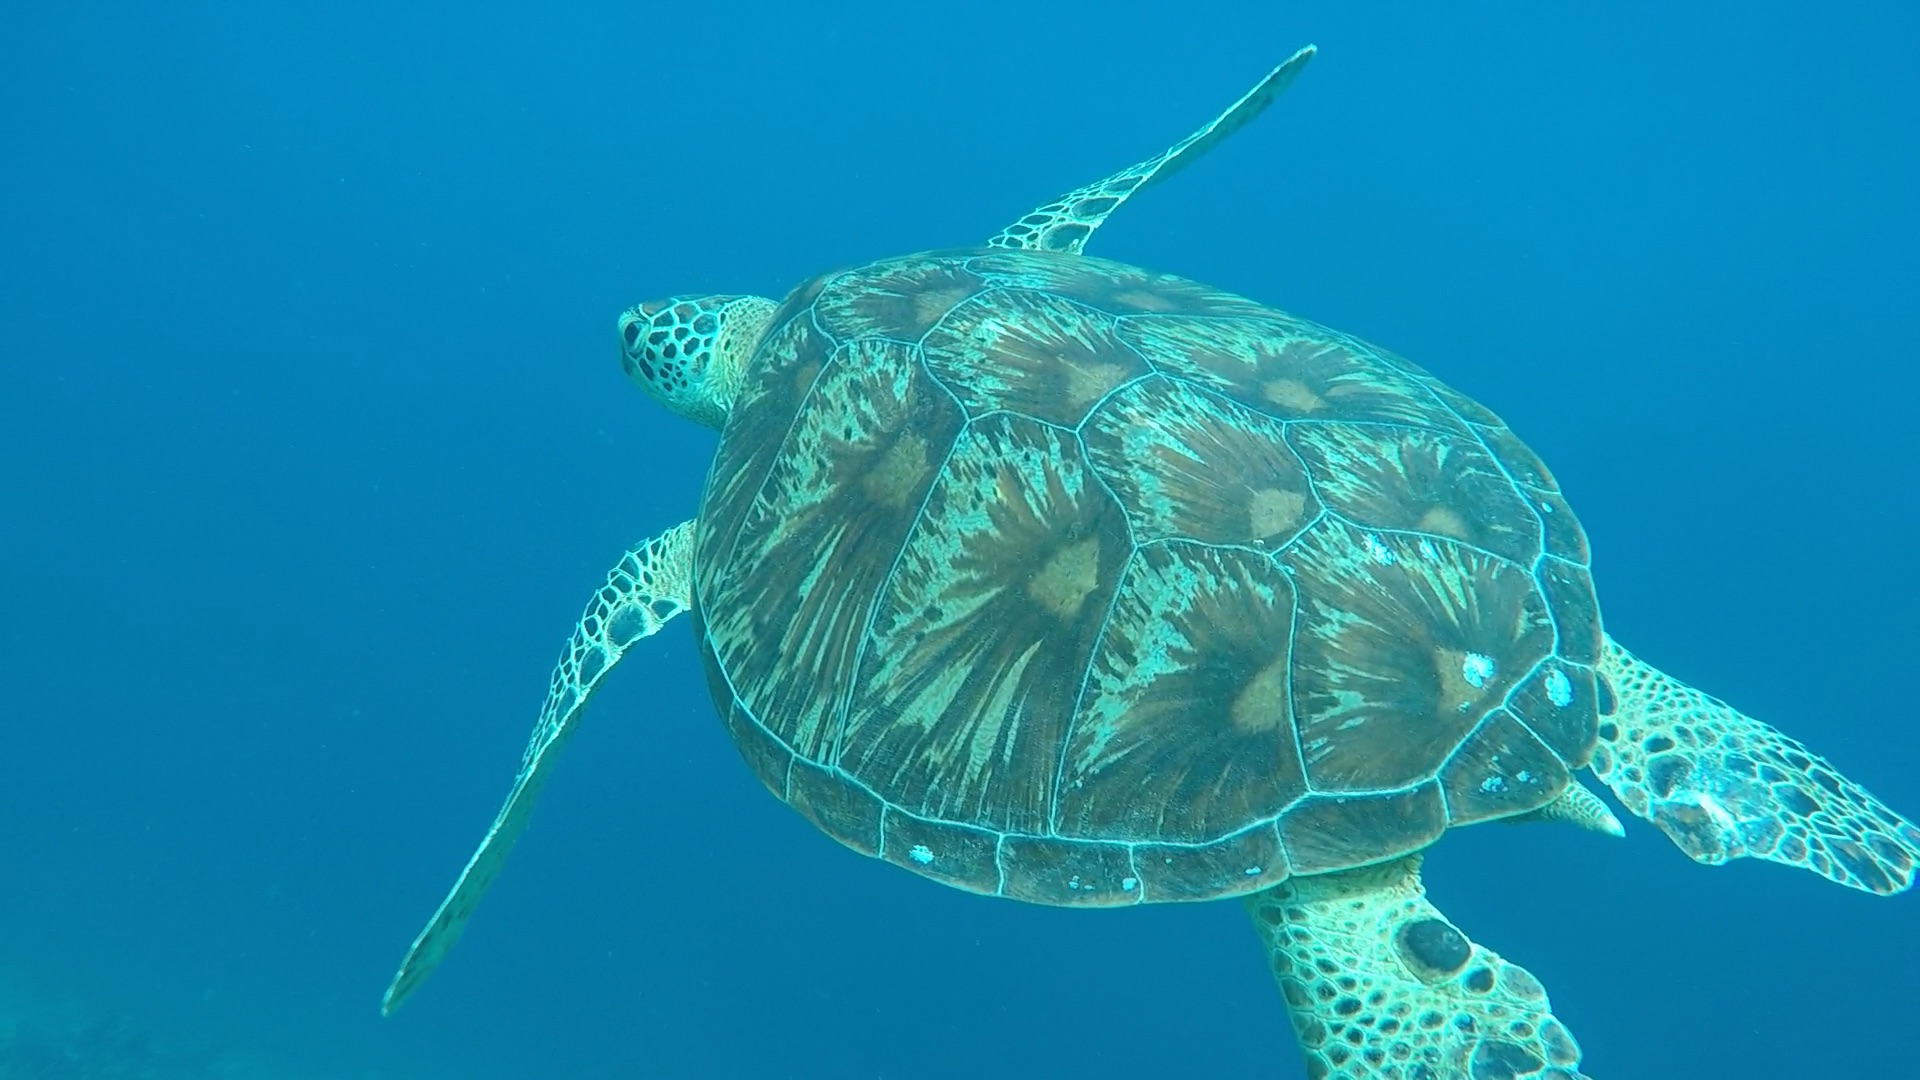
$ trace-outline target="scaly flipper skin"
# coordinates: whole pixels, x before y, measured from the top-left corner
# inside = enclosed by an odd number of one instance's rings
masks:
[[[1140,189],[1171,176],[1257,117],[1294,79],[1316,52],[1310,44],[1276,67],[1261,82],[1220,115],[1160,155],[1074,191],[1031,212],[987,241],[988,246],[1079,253],[1091,235],[1119,206]]]
[[[1656,824],[1692,859],[1710,865],[1748,856],[1806,868],[1836,882],[1879,895],[1900,893],[1912,883],[1920,856],[1920,830],[1797,741],[1645,664],[1609,638],[1598,670],[1610,685],[1616,708],[1603,718],[1591,768],[1633,813]]]
[[[550,689],[507,800],[445,900],[412,945],[383,999],[382,1014],[391,1014],[443,958],[458,937],[485,890],[496,877],[512,844],[525,827],[533,802],[594,689],[633,643],[650,635],[691,606],[691,562],[693,521],[684,522],[632,549],[618,563],[586,609],[552,675]]]
[[[1530,973],[1467,939],[1425,898],[1417,855],[1350,871],[1292,879],[1245,900],[1290,1014],[1310,1080],[1579,1080],[1580,1048],[1562,1023],[1553,1017],[1545,989]]]
[[[1537,822],[1554,822],[1572,824],[1587,830],[1618,838],[1625,835],[1624,827],[1608,806],[1598,797],[1575,780],[1570,783],[1558,799],[1534,811],[1503,820],[1516,823]]]

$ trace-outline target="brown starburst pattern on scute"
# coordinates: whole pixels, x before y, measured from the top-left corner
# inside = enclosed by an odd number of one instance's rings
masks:
[[[742,700],[773,733],[804,757],[821,761],[853,676],[853,663],[878,589],[936,477],[940,463],[962,423],[958,407],[921,369],[913,346],[870,339],[842,349],[821,375],[821,385],[799,414],[762,488],[753,497],[735,496],[750,505],[732,548],[695,556],[705,574],[702,595],[712,647]]]
[[[1115,336],[1113,317],[1051,294],[1024,290],[995,290],[962,303],[923,341],[928,366],[976,417],[997,410],[1009,410],[1068,427],[1076,426],[1105,394],[1150,371],[1142,359]]]
[[[1540,553],[1542,529],[1538,518],[1491,456],[1469,435],[1380,424],[1304,423],[1289,426],[1287,438],[1308,465],[1320,495],[1332,509],[1356,523],[1373,528],[1413,531],[1452,538],[1484,549],[1525,567]]]
[[[1122,511],[1095,481],[1072,437],[1030,419],[1001,414],[972,423],[961,436],[879,599],[837,758],[841,767],[894,805],[916,815],[1000,830],[1043,834],[1048,828],[1047,803],[1067,722],[1105,611],[1132,548]]]
[[[1207,843],[1271,817],[1306,791],[1289,702],[1289,643],[1293,590],[1285,574],[1268,559],[1254,553],[1178,541],[1146,546],[1133,558],[1113,604],[1067,744],[1055,817],[1060,836]]]
[[[1553,647],[1554,631],[1534,577],[1525,570],[1472,547],[1445,539],[1370,532],[1328,517],[1281,554],[1299,593],[1294,637],[1293,703],[1310,783],[1318,791],[1367,791],[1402,787],[1433,777],[1449,753]]]
[[[1288,449],[1278,422],[1180,380],[1158,376],[1138,381],[1107,400],[1086,422],[1081,435],[1095,468],[1126,507],[1140,542],[1177,537],[1274,549],[1286,543],[1318,514],[1321,508],[1298,458]]]
[[[1115,316],[1151,313],[1180,313],[1199,316],[1232,316],[1258,314],[1270,310],[1253,301],[1191,280],[1089,256],[997,249],[969,257],[967,265],[974,272],[1001,286],[1044,291],[1069,298]]]
[[[839,276],[813,305],[823,329],[842,339],[878,336],[916,343],[942,318],[958,304],[989,287],[985,281],[965,268],[963,260],[922,255],[884,261]]]
[[[720,441],[709,475],[711,486],[703,502],[706,509],[699,524],[696,572],[700,590],[703,594],[715,583],[712,569],[725,561],[741,525],[782,451],[796,412],[809,398],[816,379],[837,346],[817,329],[804,306],[775,323],[745,373],[734,403],[731,421]]]
[[[1275,311],[1234,318],[1196,318],[1183,315],[1146,316],[1124,320],[1118,332],[1160,371],[1190,379],[1265,414],[1279,419],[1368,420],[1453,429],[1465,427],[1453,414],[1440,408],[1432,394],[1415,378],[1352,341]]]

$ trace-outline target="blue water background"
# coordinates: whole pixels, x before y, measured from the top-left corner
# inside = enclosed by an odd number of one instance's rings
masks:
[[[620,307],[669,292],[781,291],[821,268],[983,238],[1036,203],[1157,150],[1211,115],[1299,43],[1323,52],[1269,116],[1115,218],[1096,252],[1219,284],[1399,350],[1496,409],[1552,464],[1592,536],[1608,629],[1656,663],[1801,736],[1893,803],[1920,814],[1915,565],[1920,19],[1908,4],[1286,5],[1242,2],[897,4],[33,5],[8,12],[0,57],[0,1010],[110,1016],[169,1045],[224,1045],[285,1077],[1299,1077],[1283,1011],[1238,904],[1091,913],[1033,908],[949,891],[836,847],[759,788],[712,717],[685,622],[639,648],[598,698],[511,863],[450,960],[395,1019],[377,1017],[379,991],[504,796],[556,653],[582,603],[624,547],[691,514],[714,437],[652,405],[620,377],[611,326]],[[1434,898],[1463,928],[1542,976],[1598,1079],[1911,1075],[1920,984],[1920,900],[1870,898],[1770,864],[1701,869],[1636,820],[1624,843],[1552,828],[1464,830],[1429,860]]]

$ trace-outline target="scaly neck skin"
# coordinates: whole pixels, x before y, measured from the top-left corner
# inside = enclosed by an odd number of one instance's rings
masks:
[[[746,366],[777,306],[774,301],[755,296],[719,295],[700,297],[675,297],[640,304],[623,313],[618,320],[624,370],[642,389],[676,413],[717,430],[724,425]]]

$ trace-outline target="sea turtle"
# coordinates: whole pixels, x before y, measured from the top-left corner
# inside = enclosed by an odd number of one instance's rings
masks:
[[[386,993],[390,1012],[443,956],[495,873],[586,699],[632,643],[690,611],[714,702],[749,766],[775,794],[843,844],[956,888],[1039,903],[1091,907],[1243,896],[1264,944],[1312,1076],[1441,1080],[1579,1076],[1580,1052],[1536,978],[1454,927],[1424,895],[1421,854],[1451,826],[1492,819],[1560,819],[1618,835],[1621,823],[1575,776],[1584,767],[1699,862],[1769,858],[1875,894],[1905,890],[1920,859],[1920,831],[1795,741],[1637,660],[1602,630],[1582,529],[1549,470],[1496,416],[1411,363],[1354,338],[1201,284],[1079,254],[1090,234],[1133,192],[1192,160],[1261,111],[1313,55],[1297,53],[1224,114],[1162,155],[1045,205],[977,248],[907,255],[813,278],[779,301],[748,296],[677,297],[632,308],[618,320],[626,371],[664,405],[722,432],[697,516],[628,551],[588,607],[561,661],[508,802]]]

